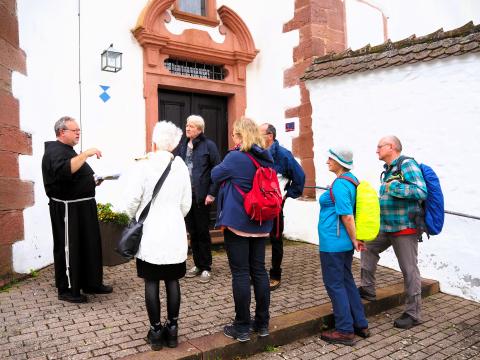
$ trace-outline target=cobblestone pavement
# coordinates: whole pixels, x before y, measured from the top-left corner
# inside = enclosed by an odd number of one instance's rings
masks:
[[[249,360],[286,359],[298,360],[317,359],[321,360],[334,359],[350,360],[403,359],[480,359],[480,304],[457,297],[439,293],[423,300],[423,310],[424,322],[420,325],[408,330],[393,329],[392,321],[402,313],[404,307],[398,307],[369,318],[369,324],[372,334],[371,338],[365,339],[356,338],[358,341],[354,347],[339,345],[332,345],[321,340],[319,335],[309,337],[284,346],[269,349],[270,351],[250,357]]]
[[[137,278],[134,261],[114,267],[105,267],[104,283],[113,285],[114,293],[107,295],[91,295],[87,304],[73,304],[57,300],[52,265],[41,271],[37,276],[23,281],[0,293],[0,359],[113,359],[150,350],[144,339],[148,328],[148,321],[144,303],[144,289],[142,280]],[[179,327],[180,342],[221,331],[223,325],[231,321],[234,311],[231,289],[231,278],[226,257],[222,251],[213,256],[213,278],[209,284],[201,284],[195,279],[181,279],[182,300]],[[271,294],[271,317],[323,304],[329,301],[322,283],[319,265],[318,246],[300,243],[285,247],[283,278],[281,287]],[[397,283],[402,281],[401,273],[385,268],[379,268],[377,276],[380,287]],[[161,288],[162,318],[166,316],[164,288]],[[354,261],[354,274],[359,275],[359,262]],[[267,265],[270,260],[270,248],[267,248]],[[188,266],[192,265],[189,257]]]

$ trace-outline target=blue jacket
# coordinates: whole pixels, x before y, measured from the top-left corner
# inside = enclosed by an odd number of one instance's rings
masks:
[[[193,149],[192,158],[193,162],[192,177],[192,186],[197,203],[204,203],[205,199],[207,195],[217,196],[218,186],[212,183],[211,178],[211,171],[213,167],[220,163],[220,156],[216,144],[202,133],[193,140]],[[181,142],[179,152],[180,157],[185,161],[189,139],[184,137]]]
[[[243,197],[233,184],[237,185],[245,192],[251,191],[254,176],[256,172],[256,167],[248,156],[243,152],[236,150],[231,150],[225,157],[223,161],[212,170],[212,179],[214,183],[221,185],[217,199],[217,214],[216,227],[230,227],[248,233],[269,233],[274,225],[272,220],[262,222],[261,226],[258,221],[250,220],[244,209],[243,202]],[[265,167],[273,167],[273,160],[269,151],[254,144],[250,152],[260,164]]]
[[[297,198],[302,195],[305,182],[305,175],[303,170],[299,163],[295,159],[290,151],[280,145],[276,139],[269,149],[274,161],[274,168],[276,172],[289,180],[285,187],[286,197]]]

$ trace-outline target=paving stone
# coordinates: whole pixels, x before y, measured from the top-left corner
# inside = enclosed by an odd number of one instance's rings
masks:
[[[74,304],[58,301],[56,289],[53,285],[53,265],[41,270],[37,277],[25,280],[0,295],[0,358],[24,359],[30,356],[52,359],[96,358],[111,359],[149,352],[150,348],[144,340],[148,329],[148,318],[145,308],[143,281],[136,276],[134,261],[114,267],[104,267],[104,282],[114,286],[113,294],[88,296],[89,302],[85,304]],[[354,348],[328,344],[320,339],[318,334],[278,348],[274,352],[255,355],[262,359],[375,359],[373,353],[383,354],[382,349],[388,348],[400,357],[406,352],[414,359],[422,359],[433,356],[436,352],[445,355],[445,349],[456,348],[458,352],[452,355],[472,359],[478,356],[478,347],[480,328],[480,308],[478,304],[444,294],[437,294],[424,300],[424,313],[425,323],[406,332],[392,327],[393,319],[400,315],[403,310],[401,306],[368,319],[373,336],[365,340],[359,338]],[[181,279],[182,299],[179,324],[180,342],[217,333],[234,318],[234,307],[231,289],[231,277],[225,253],[219,251],[213,257],[213,278],[209,284],[201,284],[195,279]],[[318,247],[306,244],[285,247],[282,286],[271,294],[271,316],[273,317],[330,303],[322,282],[318,256]],[[378,288],[403,282],[401,273],[380,266],[377,272]],[[165,289],[161,286],[161,308],[162,318],[166,316]],[[355,259],[353,265],[354,279],[359,280],[359,261]],[[267,249],[266,264],[270,263],[270,249]],[[432,338],[446,347],[440,347],[431,342]],[[252,312],[256,305],[252,296]],[[187,266],[193,266],[190,257]]]

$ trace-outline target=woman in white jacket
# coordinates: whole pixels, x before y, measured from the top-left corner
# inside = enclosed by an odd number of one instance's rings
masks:
[[[161,350],[163,343],[170,347],[177,347],[178,324],[177,326],[181,299],[179,280],[185,275],[188,245],[184,219],[191,206],[191,186],[188,168],[180,157],[174,157],[171,152],[176,148],[183,132],[171,122],[162,121],[156,124],[152,137],[154,151],[137,164],[126,192],[127,213],[131,217],[139,217],[143,209],[151,199],[154,187],[171,160],[173,160],[170,171],[156,197],[153,201],[143,227],[143,234],[139,249],[136,255],[137,275],[145,280],[145,299],[147,312],[151,326],[147,336],[147,341],[151,344],[152,350]],[[159,286],[160,279],[165,281],[167,304],[167,320],[164,326],[161,325]]]

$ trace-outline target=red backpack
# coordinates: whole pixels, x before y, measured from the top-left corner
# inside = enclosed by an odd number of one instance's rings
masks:
[[[275,218],[280,214],[282,207],[282,197],[276,171],[272,168],[262,167],[250,154],[245,153],[251,160],[257,169],[253,179],[252,189],[247,193],[241,190],[240,187],[234,184],[235,187],[244,198],[244,209],[251,220],[255,220],[261,222],[267,220],[271,220]]]

